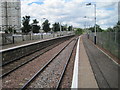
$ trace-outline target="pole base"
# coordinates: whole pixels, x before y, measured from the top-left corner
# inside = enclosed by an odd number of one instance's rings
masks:
[[[88,37],[89,40],[89,34],[87,35]]]
[[[96,44],[96,36],[94,36],[94,44]]]

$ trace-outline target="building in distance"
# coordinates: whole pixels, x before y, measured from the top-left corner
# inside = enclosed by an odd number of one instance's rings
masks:
[[[4,32],[8,27],[13,27],[14,29],[19,30],[21,26],[21,4],[20,0],[1,0],[0,3],[0,31]]]

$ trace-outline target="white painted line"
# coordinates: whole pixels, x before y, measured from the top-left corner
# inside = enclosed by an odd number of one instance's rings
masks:
[[[102,52],[109,58],[116,64],[119,66],[120,66],[120,64],[119,64],[111,57],[101,49],[100,48],[96,46],[101,52]]]
[[[74,68],[73,75],[71,88],[75,89],[76,88],[77,90],[78,86],[78,67],[79,55],[79,46],[80,42],[79,44],[80,41],[81,35],[78,40],[77,46],[75,59]]]

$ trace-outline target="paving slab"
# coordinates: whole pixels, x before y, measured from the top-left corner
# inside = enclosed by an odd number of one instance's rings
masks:
[[[83,42],[83,44],[87,53],[87,55],[89,59],[90,63],[92,67],[93,72],[98,84],[98,87],[101,88],[106,88],[106,90],[112,90],[110,89],[115,90],[120,90],[118,89],[119,87],[119,79],[118,74],[119,70],[120,70],[118,65],[116,64],[107,56],[101,51],[89,40],[88,40],[86,36],[84,36],[86,35],[82,36]]]
[[[85,50],[85,48],[83,44],[82,40],[81,38],[79,45],[80,43],[80,47],[79,50],[80,48],[79,53],[80,51],[79,56],[79,64],[78,73],[79,71],[78,76],[78,88],[98,88],[98,86],[94,75],[90,64],[89,59]]]

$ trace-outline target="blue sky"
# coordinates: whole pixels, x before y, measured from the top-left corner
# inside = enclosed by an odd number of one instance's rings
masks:
[[[40,5],[45,3],[43,2],[30,2],[32,3],[28,3],[28,5],[32,5],[34,3]]]
[[[38,19],[40,21],[40,25],[42,21],[43,22],[42,18],[47,18],[50,22],[52,25],[55,22],[61,22],[63,24],[73,25],[75,27],[82,27],[83,29],[84,25],[91,26],[95,25],[94,24],[94,5],[88,6],[85,5],[91,1],[89,0],[21,0],[22,14],[22,16],[29,15],[31,16],[31,20],[34,19]],[[96,4],[97,8],[96,12],[97,18],[97,24],[101,26],[102,28],[106,28],[114,26],[117,22],[118,11],[117,10],[117,0],[116,2],[112,0],[106,0],[106,2],[102,2],[99,0],[92,0],[93,2],[90,3],[95,4]],[[84,18],[85,15],[88,18]]]

